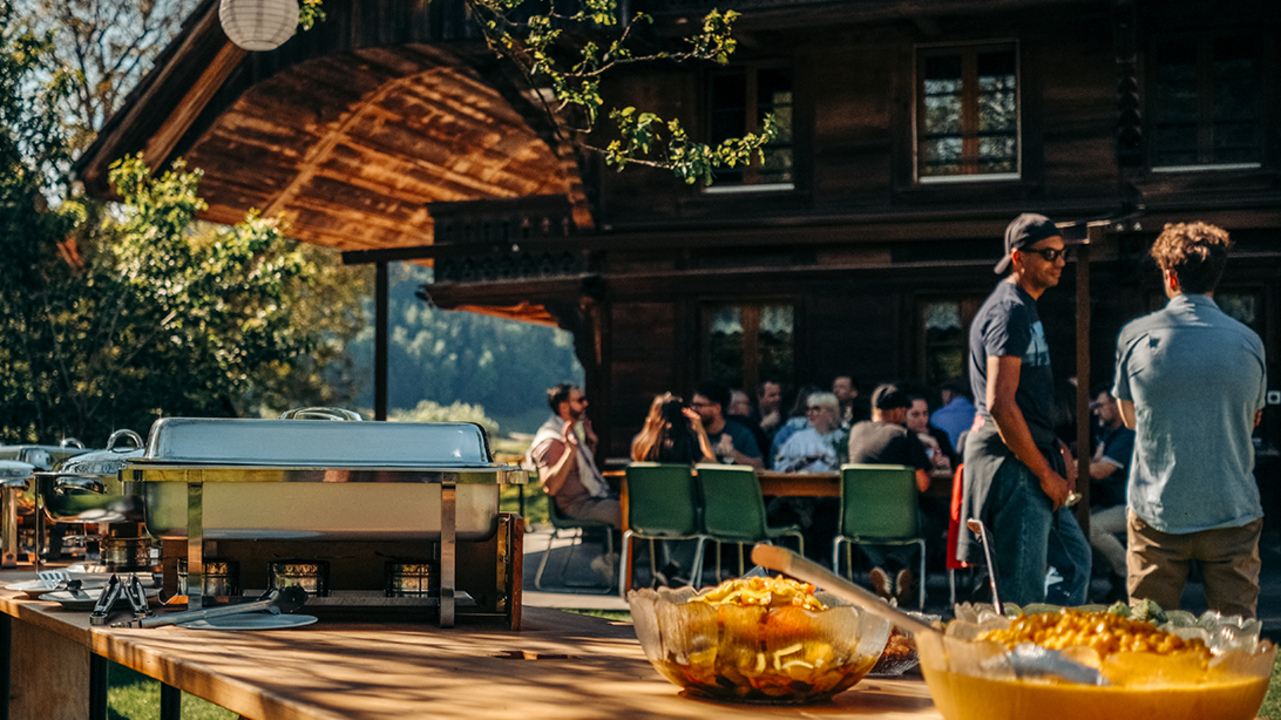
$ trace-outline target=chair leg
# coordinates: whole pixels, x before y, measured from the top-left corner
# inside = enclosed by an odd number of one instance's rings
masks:
[[[702,583],[702,570],[704,559],[705,546],[706,538],[699,535],[696,539],[695,553],[691,573],[690,585],[697,589]]]
[[[925,607],[926,593],[926,550],[925,541],[922,539],[918,541],[920,549],[920,571],[918,583],[919,593],[919,610],[923,611]]]
[[[535,583],[535,589],[542,590],[541,581],[542,577],[555,540],[558,539],[559,529],[554,529],[550,537],[547,548],[540,561],[539,566],[536,572]]]
[[[619,593],[621,598],[626,599],[631,583],[631,577],[633,569],[631,553],[632,537],[632,532],[628,530],[623,533],[619,569]],[[610,542],[612,552],[612,536]]]
[[[956,603],[956,589],[955,570],[951,568],[947,568],[947,573],[949,585],[949,607],[955,607]]]
[[[840,563],[840,548],[842,544],[842,538],[839,536],[833,539],[832,556],[832,569],[833,573],[843,577],[841,574]]]

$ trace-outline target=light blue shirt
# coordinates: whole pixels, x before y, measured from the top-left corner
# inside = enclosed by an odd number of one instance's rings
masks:
[[[958,396],[947,405],[936,410],[930,417],[930,423],[936,427],[946,432],[953,448],[958,446],[960,435],[972,426],[976,412],[975,406],[964,396]]]
[[[1118,339],[1114,398],[1134,402],[1136,421],[1135,447],[1128,489],[1128,507],[1153,528],[1174,535],[1219,528],[1239,527],[1263,516],[1258,487],[1252,475],[1255,460],[1251,439],[1256,411],[1264,407],[1266,387],[1265,353],[1257,333],[1223,313],[1208,295],[1186,294],[1173,297],[1164,309],[1130,322],[1123,328]]]

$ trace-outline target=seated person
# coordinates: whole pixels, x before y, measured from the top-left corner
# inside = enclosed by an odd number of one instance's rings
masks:
[[[1126,582],[1127,574],[1127,549],[1123,539],[1127,533],[1126,496],[1131,458],[1135,439],[1135,431],[1124,426],[1117,403],[1107,389],[1099,389],[1090,407],[1099,420],[1099,437],[1097,447],[1088,467],[1091,479],[1089,537],[1090,545],[1105,558],[1110,568],[1111,590],[1104,599],[1108,601],[1127,600]]]
[[[910,404],[907,395],[895,384],[882,384],[872,394],[872,420],[856,423],[850,431],[849,458],[850,463],[907,465],[916,469],[915,476],[918,489],[923,492],[929,488],[930,480],[928,472],[934,467],[916,435],[904,425]],[[874,565],[870,575],[873,590],[884,599],[897,598],[899,604],[906,604],[913,594],[914,578],[908,567],[916,548],[909,546],[884,546],[863,544],[859,547]],[[921,529],[924,537],[931,538],[938,534],[934,523],[922,514]],[[891,560],[900,566],[892,586],[884,566]]]
[[[772,463],[772,458],[776,457],[783,444],[794,434],[808,427],[808,421],[806,417],[808,407],[807,402],[809,396],[822,390],[817,385],[806,384],[799,389],[796,398],[787,418],[780,423],[774,435],[768,457]]]
[[[729,390],[723,384],[708,380],[697,384],[691,405],[700,417],[717,456],[725,463],[748,465],[758,470],[763,469],[764,465],[758,444],[750,429],[725,417],[724,408],[728,406],[731,398]]]
[[[976,409],[968,397],[970,390],[969,382],[963,377],[954,377],[944,382],[939,390],[943,405],[930,416],[930,424],[946,432],[950,443],[960,457],[959,448],[961,434],[969,429],[974,421]]]
[[[700,416],[679,397],[669,392],[655,397],[640,433],[632,441],[631,460],[672,463],[718,462]]]
[[[912,404],[907,411],[905,422],[906,427],[916,434],[933,466],[930,475],[950,478],[956,459],[954,451],[946,433],[931,425],[927,399],[919,395],[914,394],[907,397]]]
[[[606,521],[620,530],[622,525],[620,500],[605,480],[594,460],[594,450],[598,440],[584,414],[588,401],[579,387],[570,383],[561,383],[548,390],[548,399],[553,415],[538,429],[526,459],[538,470],[540,484],[564,515],[574,518]],[[582,438],[578,433],[581,426]]]
[[[845,458],[847,437],[839,424],[840,407],[836,396],[830,393],[814,393],[809,396],[807,402],[808,427],[794,434],[784,443],[774,461],[774,469],[783,472],[837,472]]]
[[[736,422],[749,429],[757,443],[757,447],[763,458],[768,454],[772,443],[760,425],[760,420],[745,391],[738,389],[731,389],[731,399],[724,415],[728,421]]]

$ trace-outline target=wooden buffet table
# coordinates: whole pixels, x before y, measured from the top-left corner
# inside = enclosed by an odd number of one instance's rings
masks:
[[[117,629],[89,626],[87,611],[66,612],[56,603],[31,601],[16,593],[0,589],[0,611],[10,652],[9,717],[54,720],[105,717],[105,658],[256,720],[383,720],[426,717],[465,720],[490,717],[578,719],[599,718],[671,718],[828,717],[939,718],[922,680],[866,680],[826,705],[792,708],[720,704],[687,698],[648,664],[630,626],[541,608],[525,608],[520,632],[489,625],[462,625],[449,629],[417,624],[322,622],[293,630],[244,632],[191,630],[179,628]],[[32,578],[31,572],[0,572],[0,586]]]

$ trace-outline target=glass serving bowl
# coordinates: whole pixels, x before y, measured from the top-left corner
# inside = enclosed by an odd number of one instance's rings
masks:
[[[983,608],[958,608],[957,619],[949,624],[946,635],[932,634],[917,638],[920,666],[938,710],[948,720],[1013,720],[1034,717],[1038,720],[1135,720],[1140,717],[1167,720],[1250,720],[1255,717],[1265,695],[1277,648],[1249,632],[1255,624],[1209,614],[1198,619],[1185,613],[1159,628],[1186,637],[1201,637],[1214,654],[1207,667],[1183,657],[1144,652],[1117,653],[1100,662],[1094,653],[1093,661],[1110,684],[1104,687],[1072,684],[1049,678],[1016,678],[1004,647],[994,642],[973,640],[982,631],[1008,626],[1009,620]],[[1073,658],[1090,664],[1089,648],[1077,647],[1088,651]]]
[[[815,612],[792,606],[775,608],[726,604],[688,603],[698,593],[691,588],[630,591],[629,600],[634,626],[647,658],[661,674],[693,696],[748,703],[803,704],[822,702],[853,686],[873,668],[891,632],[889,622],[822,592],[815,595],[829,609]]]

